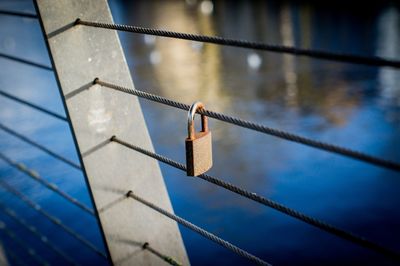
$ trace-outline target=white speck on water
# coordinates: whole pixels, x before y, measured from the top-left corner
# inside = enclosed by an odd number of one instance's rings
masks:
[[[88,62],[91,62],[92,60],[92,58],[90,56],[88,59]]]
[[[150,35],[145,34],[144,37],[144,43],[147,45],[154,45],[154,44],[156,40],[156,36]]]
[[[201,13],[206,14],[204,15],[209,15],[213,13],[214,6],[212,2],[208,0],[203,0],[205,1],[202,1],[200,5],[200,9]]]
[[[256,70],[259,69],[262,63],[262,59],[259,55],[255,53],[252,53],[247,56],[247,62],[249,67]]]
[[[192,49],[196,51],[200,51],[202,50],[204,46],[202,42],[200,42],[192,41],[191,44]]]
[[[158,51],[155,50],[150,53],[149,57],[151,64],[155,65],[160,63],[162,58],[161,59],[161,55],[159,51]]]

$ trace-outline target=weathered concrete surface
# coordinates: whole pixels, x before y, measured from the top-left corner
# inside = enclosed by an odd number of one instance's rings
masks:
[[[172,212],[172,208],[158,164],[155,160],[107,140],[113,135],[149,150],[153,150],[152,145],[137,97],[117,92],[91,83],[95,78],[133,88],[133,83],[116,31],[88,27],[80,25],[74,26],[73,22],[78,18],[104,22],[112,22],[112,17],[106,0],[36,0],[37,8],[41,18],[44,31],[48,39],[48,45],[60,87],[71,122],[73,133],[81,158],[111,258],[113,264],[140,265],[151,265],[166,264],[162,260],[149,252],[141,249],[141,244],[148,242],[153,248],[185,265],[189,263],[177,224],[173,221],[131,199],[125,198],[125,194],[131,190],[152,202]]]

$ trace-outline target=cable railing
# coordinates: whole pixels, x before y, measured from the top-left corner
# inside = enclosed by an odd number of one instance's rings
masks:
[[[23,193],[19,191],[9,184],[3,180],[0,181],[0,186],[6,190],[13,194],[19,199],[27,205],[50,221],[82,244],[87,247],[100,256],[106,259],[107,257],[105,253],[97,248],[97,247],[88,240],[72,229],[66,225],[60,220],[54,216],[47,212],[38,204],[33,201]]]
[[[41,206],[34,202],[5,181],[0,181],[0,186],[7,191],[11,193],[40,214],[87,247],[105,259],[106,255],[86,239],[51,214],[43,210]],[[35,171],[26,167],[23,163],[18,163],[1,153],[0,158],[5,162],[39,183],[50,190],[61,196],[68,201],[89,214],[94,216],[94,211],[85,205],[63,191],[54,184],[44,179]],[[66,263],[73,265],[79,265],[70,256],[66,254],[46,237],[43,233],[39,232],[36,227],[32,226],[16,214],[16,212],[0,203],[0,210],[14,221],[37,237],[38,240],[60,256]],[[46,153],[54,158],[67,164],[76,169],[81,170],[79,165],[67,158],[57,153],[22,134],[0,123],[0,128],[5,132]],[[0,91],[0,95],[13,101],[24,105],[65,122],[69,122],[67,118],[38,105],[8,93],[4,91]],[[171,265],[182,265],[172,257],[163,254],[155,248],[151,246],[149,242],[141,244],[143,250],[146,250]],[[6,234],[23,247],[38,264],[45,265],[49,264],[42,260],[34,250],[25,245],[24,241],[17,238],[18,237],[7,229]],[[2,53],[0,53],[0,57],[35,67],[47,70],[53,70],[51,67],[31,61]],[[20,12],[4,11],[0,10],[0,15],[9,15],[30,18],[37,18],[36,15]],[[13,262],[24,264],[17,255],[7,249],[7,255],[9,255]],[[6,227],[1,227],[4,231]]]
[[[50,71],[52,71],[54,70],[50,67],[46,65],[39,63],[34,62],[26,59],[20,58],[10,55],[2,53],[0,53],[0,57],[8,59],[14,61],[24,64],[28,65],[42,69]]]
[[[380,158],[347,148],[304,137],[288,132],[276,129],[257,123],[245,120],[209,110],[202,108],[204,109],[198,109],[197,113],[222,121],[270,135],[283,139],[326,151],[342,155],[378,166],[400,172],[400,163],[395,162],[385,159]],[[114,84],[106,82],[96,78],[93,84],[98,84],[105,87],[133,95],[142,98],[187,111],[190,109],[190,105],[168,99],[163,97],[138,90],[124,87]]]
[[[6,15],[19,17],[26,18],[36,19],[38,18],[36,14],[31,13],[23,12],[8,10],[0,10],[0,15]]]
[[[244,197],[272,208],[287,215],[332,234],[336,236],[379,253],[400,261],[400,253],[391,250],[352,233],[338,228],[327,223],[301,213],[276,202],[259,195],[253,192],[251,192],[222,180],[207,174],[202,174],[197,177],[215,185],[221,187]],[[186,172],[186,166],[169,158],[144,149],[124,141],[115,136],[113,136],[110,140],[117,143],[162,162],[182,171]]]
[[[275,46],[267,44],[209,36],[199,35],[145,28],[127,25],[123,25],[108,23],[102,23],[77,19],[75,24],[93,27],[116,30],[195,41],[270,51],[289,54],[307,56],[315,58],[367,65],[384,66],[388,66],[396,68],[400,68],[400,61],[386,59],[375,57],[366,57],[333,53],[321,51],[301,49],[293,47]],[[212,111],[204,109],[198,109],[197,113],[222,121],[270,135],[283,139],[326,151],[338,154],[374,165],[399,172],[400,170],[400,163],[395,162],[346,148],[297,135],[292,133],[268,127],[255,122],[248,121]],[[346,240],[374,251],[382,254],[395,260],[400,261],[400,253],[397,252],[359,236],[298,212],[285,206],[214,177],[206,174],[202,174],[197,177],[279,211]],[[168,99],[161,96],[152,94],[142,91],[121,86],[96,78],[93,83],[122,92],[134,95],[138,97],[184,110],[189,110],[189,105]],[[186,166],[170,159],[121,140],[117,136],[113,136],[110,140],[165,163],[181,170],[186,171]],[[132,197],[153,209],[180,223],[182,222],[174,215],[167,212],[149,202],[130,191],[127,196]],[[261,261],[255,261],[257,264]]]
[[[132,191],[128,191],[126,196],[136,200],[140,202],[150,208],[177,222],[182,225],[212,241],[217,243],[222,246],[247,259],[259,265],[272,265],[267,262],[234,245],[227,241],[222,239],[207,231],[178,216],[167,211],[151,203],[137,195]]]
[[[19,103],[25,105],[29,107],[37,110],[45,114],[49,115],[65,122],[69,121],[67,119],[67,118],[52,111],[46,109],[29,101],[25,100],[10,94],[4,91],[1,91],[0,89],[0,95],[7,98]]]
[[[59,195],[74,205],[91,215],[94,215],[94,211],[90,208],[68,194],[59,189],[56,184],[50,182],[44,179],[35,171],[26,167],[23,163],[18,163],[4,155],[5,154],[0,153],[0,158],[11,166],[24,173],[29,177],[36,181],[45,187]]]
[[[76,169],[81,170],[81,167],[77,164],[69,159],[53,151],[46,147],[27,137],[23,135],[0,123],[0,129],[21,140],[33,146],[55,158],[60,161],[65,163]]]
[[[46,266],[51,265],[41,257],[36,251],[36,250],[29,246],[19,237],[12,231],[8,228],[4,222],[0,220],[0,232],[2,232],[18,246],[28,254],[34,261],[40,265],[44,265]]]
[[[30,224],[20,217],[11,209],[7,207],[2,203],[0,203],[0,207],[1,211],[11,218],[19,224],[28,231],[32,233],[36,238],[50,249],[54,251],[60,257],[66,262],[71,265],[78,265],[78,263],[74,262],[72,258],[66,254],[59,248],[53,243],[49,240],[47,236],[40,232],[37,228]]]
[[[75,22],[76,25],[137,33],[223,45],[267,51],[300,56],[305,56],[319,59],[374,66],[400,68],[400,61],[373,56],[371,57],[292,47],[276,45],[251,41],[162,30],[133,26],[82,20],[78,18]],[[202,174],[196,177],[278,211],[338,237],[388,257],[400,262],[400,253],[352,233],[336,227],[320,220],[309,216],[221,179],[207,174]],[[309,138],[236,117],[206,109],[199,109],[197,113],[228,123],[282,139],[344,156],[380,167],[400,172],[400,163],[343,147]],[[272,265],[264,260],[211,233],[139,196],[140,192],[130,190],[126,192],[127,197],[135,200],[171,219],[210,240],[257,264],[264,265]],[[6,182],[0,181],[1,186],[83,244],[102,257],[106,258],[106,254],[100,250],[89,241],[64,224],[57,218],[43,210],[41,206],[34,202],[25,195]],[[32,178],[47,188],[58,194],[87,213],[94,215],[94,211],[60,189],[56,185],[45,180],[34,171],[0,153],[0,159]],[[125,87],[96,78],[93,83],[104,87],[183,110],[189,110],[190,105],[143,91]],[[186,171],[186,166],[174,160],[127,142],[117,136],[112,136],[109,142],[118,144],[152,158],[182,171]],[[76,264],[70,257],[48,241],[45,236],[16,215],[14,211],[0,203],[0,209],[36,236],[51,249],[71,264]],[[57,159],[77,169],[82,169],[79,165],[12,129],[0,124],[0,129],[37,148]],[[5,92],[0,91],[0,95],[30,107],[64,121],[69,119],[51,111]],[[0,53],[0,57],[47,70],[54,70],[50,67],[9,55]],[[147,242],[141,247],[153,253],[172,265],[180,265],[175,259],[161,254]],[[0,14],[32,18],[37,18],[37,15],[18,12],[4,11],[0,10]],[[5,231],[5,225],[0,227],[9,236],[9,231]],[[46,263],[36,258],[37,262]]]
[[[244,48],[267,51],[271,52],[289,54],[297,56],[305,56],[320,59],[350,63],[375,66],[386,66],[396,68],[400,68],[400,61],[378,57],[365,56],[324,51],[312,49],[304,49],[295,47],[276,45],[265,43],[234,39],[215,36],[210,36],[186,33],[170,31],[158,29],[127,25],[82,20],[78,17],[74,24],[81,25],[92,27],[144,34],[171,38],[188,40],[206,43],[218,44],[218,45],[239,47]]]

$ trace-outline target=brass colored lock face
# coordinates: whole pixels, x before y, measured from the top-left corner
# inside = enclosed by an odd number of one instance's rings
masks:
[[[194,116],[197,110],[205,107],[201,102],[195,102],[189,110],[188,115],[188,136],[185,141],[186,152],[186,156],[187,176],[197,176],[204,173],[212,167],[212,138],[211,133],[208,128],[208,119],[205,115],[201,115],[202,127],[202,131],[198,132],[195,132],[194,123]]]

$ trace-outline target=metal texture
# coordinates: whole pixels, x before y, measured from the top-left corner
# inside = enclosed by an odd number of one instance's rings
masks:
[[[195,132],[194,117],[198,109],[204,109],[204,104],[198,101],[194,103],[193,103],[190,108],[188,112],[188,139],[194,139],[195,137]],[[207,132],[208,130],[208,119],[205,115],[201,115],[201,120],[202,130],[200,131]]]
[[[87,20],[101,19],[106,22],[114,23],[106,0],[62,0],[58,1],[48,0],[36,0],[37,10],[46,39],[55,72],[80,157],[83,170],[86,177],[112,263],[117,264],[122,260],[127,265],[158,265],[161,260],[141,248],[131,244],[127,240],[145,243],[149,243],[160,252],[168,255],[185,265],[189,263],[177,223],[171,220],[159,220],[160,215],[139,203],[133,204],[126,199],[126,190],[140,188],[143,195],[169,211],[173,211],[159,167],[158,162],[130,152],[119,144],[109,142],[109,136],[116,134],[134,143],[139,143],[148,149],[153,150],[152,145],[137,97],[118,94],[111,90],[103,90],[100,85],[92,84],[95,77],[120,83],[125,86],[134,87],[119,40],[117,32],[98,29],[74,24],[78,17]]]
[[[253,255],[246,251],[234,245],[227,241],[222,239],[215,235],[203,229],[184,219],[161,208],[137,195],[131,191],[127,192],[127,196],[136,200],[167,217],[176,221],[182,225],[199,234],[212,241],[217,243],[222,246],[247,259],[259,265],[267,265],[272,266],[269,263],[254,255]]]
[[[318,219],[311,217],[272,200],[259,195],[220,179],[206,174],[202,174],[197,177],[237,194],[264,205],[272,208],[280,212],[311,225],[336,236],[384,255],[397,261],[400,261],[400,253],[390,249],[357,235],[334,226]],[[186,166],[171,159],[126,142],[127,141],[122,140],[115,136],[114,135],[111,140],[131,149],[169,165],[186,172]]]
[[[200,114],[203,114],[209,117],[222,121],[266,134],[290,141],[308,146],[329,152],[345,156],[354,159],[392,170],[400,172],[400,163],[386,159],[377,157],[358,151],[328,143],[305,137],[299,135],[273,128],[257,123],[231,116],[205,109],[196,111]],[[95,82],[100,85],[108,88],[129,94],[135,95],[142,98],[184,110],[190,110],[190,105],[179,102],[163,97],[138,90],[129,88],[100,80],[96,80]]]
[[[190,176],[196,176],[202,174],[208,170],[212,167],[212,135],[208,127],[208,119],[205,115],[201,115],[202,127],[202,131],[196,133],[194,123],[194,115],[198,109],[204,109],[203,103],[199,102],[193,103],[188,112],[188,136],[185,140],[186,157],[187,175]]]
[[[341,53],[337,53],[328,51],[301,48],[264,43],[245,40],[227,38],[216,36],[210,36],[186,33],[134,26],[100,22],[94,21],[89,21],[82,18],[82,19],[78,21],[79,24],[88,26],[115,30],[152,35],[180,39],[216,44],[220,45],[238,47],[288,54],[299,56],[305,56],[319,59],[358,64],[377,66],[387,66],[395,68],[400,68],[400,60],[389,59],[373,56],[365,56]]]

